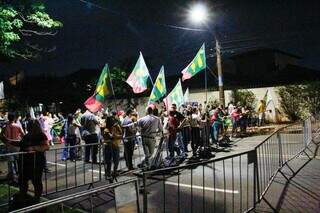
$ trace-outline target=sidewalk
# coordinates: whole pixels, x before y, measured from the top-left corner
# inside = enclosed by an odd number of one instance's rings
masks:
[[[306,156],[302,156],[294,160],[290,165],[293,170],[298,172],[289,182],[280,174],[277,175],[272,184],[269,190],[265,196],[266,200],[270,203],[274,210],[264,201],[257,205],[255,212],[259,213],[266,212],[302,212],[306,213],[308,212],[312,213],[316,212],[320,212],[320,159],[317,157],[308,162]],[[284,169],[284,174],[288,177],[290,177],[292,173],[289,169]],[[303,168],[299,171],[298,170],[299,168]]]

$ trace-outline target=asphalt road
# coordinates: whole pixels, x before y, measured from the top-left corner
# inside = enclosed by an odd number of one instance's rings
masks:
[[[163,175],[155,177],[160,180],[148,180],[147,188],[148,198],[148,212],[242,212],[253,206],[254,194],[253,164],[248,159],[248,155],[246,154],[240,156],[194,168],[181,171],[178,175],[171,177]],[[279,166],[279,156],[278,141],[271,137],[265,145],[261,146],[261,152],[257,152],[260,194],[264,190],[268,183],[270,178]],[[286,144],[283,146],[286,152],[283,159],[292,157],[302,146],[301,142],[303,137],[301,133],[281,133],[280,137],[282,141],[286,140]],[[248,141],[243,141],[240,143],[245,143]]]

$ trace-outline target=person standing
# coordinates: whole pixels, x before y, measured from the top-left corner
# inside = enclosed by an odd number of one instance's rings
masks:
[[[176,149],[180,149],[179,150],[177,153],[183,154],[180,156],[185,157],[186,153],[185,152],[185,146],[183,142],[183,137],[182,132],[180,128],[176,127],[175,129],[176,129],[175,133],[176,135],[176,139],[175,143],[177,146],[176,145]],[[177,108],[176,104],[173,103],[171,107],[170,112],[172,112],[172,115],[178,123],[178,127],[180,124],[184,119],[184,118],[183,114],[178,111],[177,112]]]
[[[31,180],[34,187],[34,195],[38,203],[43,192],[42,175],[45,168],[46,161],[45,156],[45,151],[49,150],[49,144],[46,136],[41,128],[39,121],[35,120],[31,120],[28,126],[28,133],[24,136],[19,144],[21,152],[29,152],[19,156],[19,166],[20,170],[19,175],[19,185],[20,193],[26,195],[28,190],[28,181]]]
[[[191,131],[191,145],[194,158],[196,155],[197,149],[201,146],[200,129],[200,124],[199,126],[200,121],[200,117],[198,113],[198,111],[196,107],[195,106],[192,110],[192,113],[190,121]]]
[[[232,115],[231,114],[233,111],[235,107],[233,104],[233,102],[230,102],[228,105],[228,115]]]
[[[219,106],[214,112],[212,117],[211,120],[212,124],[213,132],[212,142],[217,144],[218,146],[219,142],[219,137],[220,131],[222,128],[222,118],[221,109]]]
[[[163,128],[160,118],[157,117],[153,115],[153,110],[150,106],[147,109],[147,115],[141,118],[136,122],[125,126],[123,127],[129,127],[135,125],[139,127],[141,132],[142,138],[142,143],[145,156],[145,158],[140,165],[141,167],[145,165],[149,168],[150,166],[150,159],[153,154],[155,149],[156,139],[156,134],[160,132],[162,132]]]
[[[6,146],[7,153],[14,153],[19,151],[19,144],[21,140],[24,135],[24,132],[21,126],[16,123],[16,118],[14,113],[9,113],[8,116],[8,123],[5,128],[3,132],[4,144],[5,142]],[[17,156],[13,155],[10,155],[8,161],[8,177],[9,183],[14,183],[16,182],[15,178],[18,173],[17,162]]]
[[[72,161],[76,160],[77,159],[76,152],[76,147],[74,147],[80,139],[80,133],[79,128],[77,124],[74,119],[73,115],[71,114],[70,113],[67,117],[67,118],[62,129],[61,136],[64,137],[65,144],[65,148],[63,150],[62,156],[61,160],[65,161],[65,160],[69,159]]]
[[[153,154],[155,149],[156,139],[156,134],[160,132],[162,132],[163,128],[161,121],[159,118],[153,115],[153,110],[150,106],[147,110],[147,115],[143,117],[137,121],[137,125],[140,127],[141,131],[143,148],[145,156],[143,163],[145,163],[148,168],[150,165],[150,159]]]
[[[50,145],[53,146],[54,146],[53,139],[51,132],[53,125],[54,121],[50,113],[49,112],[45,112],[47,113],[44,113],[43,120],[43,130],[47,137]]]
[[[90,154],[91,156],[92,163],[97,163],[97,161],[98,145],[91,145],[93,144],[97,144],[99,141],[99,139],[97,131],[99,123],[99,122],[94,114],[87,110],[81,117],[80,121],[83,128],[82,135],[83,140],[84,140],[86,145],[85,150],[85,162],[88,163],[90,162]]]
[[[188,151],[188,146],[190,142],[191,138],[191,129],[190,122],[192,113],[189,110],[188,112],[187,110],[186,115],[180,124],[178,128],[179,131],[181,132],[184,146],[184,150],[186,156]]]
[[[169,112],[168,125],[168,129],[169,135],[168,142],[169,156],[171,160],[174,156],[174,152],[176,151],[178,156],[180,155],[180,149],[177,149],[179,148],[175,146],[175,143],[177,139],[177,129],[179,125],[179,121],[178,120],[175,116],[174,110]]]
[[[240,114],[241,116],[240,110],[238,106],[236,106],[234,110],[232,112],[230,116],[231,116],[232,122],[232,135],[230,136],[234,137],[237,136],[237,129],[239,124]]]
[[[119,148],[122,138],[122,131],[121,127],[116,119],[112,116],[113,117],[108,117],[106,120],[106,127],[104,130],[103,135],[105,147],[104,148],[105,171],[106,177],[107,179],[111,179],[111,177],[116,178],[118,174],[117,173],[120,155],[120,148]],[[111,174],[112,161],[113,163],[113,171]]]
[[[129,127],[124,127],[123,130],[123,134],[124,150],[124,154],[126,165],[129,171],[134,169],[132,160],[134,149],[135,144],[136,128],[133,126]],[[125,126],[133,123],[132,116],[133,111],[129,108],[126,113],[126,115],[123,120],[122,122],[122,126]]]
[[[258,126],[262,126],[264,122],[266,107],[265,101],[264,100],[260,100],[258,107],[258,118],[259,116]]]

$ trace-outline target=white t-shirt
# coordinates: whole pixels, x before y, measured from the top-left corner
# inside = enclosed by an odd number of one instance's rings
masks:
[[[234,109],[234,105],[233,104],[229,104],[228,109],[228,114],[231,115],[231,113],[232,113]]]

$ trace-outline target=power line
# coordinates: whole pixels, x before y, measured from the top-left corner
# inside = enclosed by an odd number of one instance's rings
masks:
[[[181,26],[174,25],[162,23],[156,22],[148,22],[140,20],[139,20],[136,18],[128,15],[124,15],[121,13],[117,11],[112,10],[106,7],[104,7],[86,0],[78,0],[81,2],[97,8],[100,9],[107,11],[115,15],[138,22],[144,22],[149,24],[161,26],[174,29],[189,31],[202,32],[206,32],[209,30],[197,28],[193,28]]]

